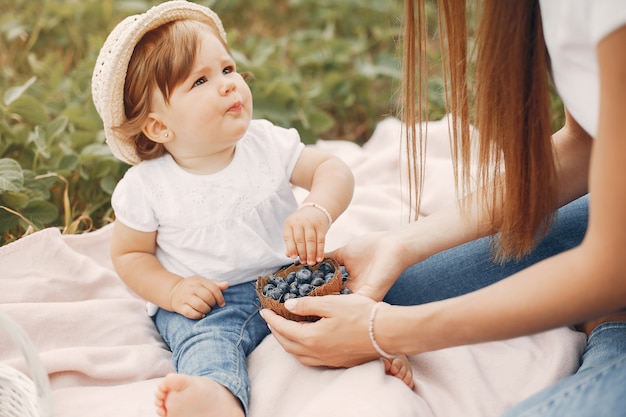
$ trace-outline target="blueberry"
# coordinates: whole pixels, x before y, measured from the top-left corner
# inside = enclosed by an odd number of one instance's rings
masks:
[[[290,284],[295,281],[296,277],[296,272],[293,271],[289,273],[285,279],[285,281],[289,284]]]
[[[306,296],[312,292],[313,288],[310,284],[306,283],[303,284],[301,284],[299,288],[299,292],[300,296]]]
[[[297,295],[295,293],[289,292],[283,295],[283,301],[287,301],[288,299],[297,298]]]
[[[316,277],[312,279],[311,284],[312,286],[317,287],[322,285],[327,282],[321,277]]]
[[[322,262],[319,266],[318,270],[320,270],[324,275],[334,272],[334,268],[330,263],[326,262]]]
[[[276,287],[273,284],[269,283],[263,287],[263,288],[262,292],[264,296],[269,296],[269,292]]]
[[[325,282],[330,282],[334,277],[334,273],[330,273],[326,274],[324,278],[325,280]]]
[[[345,278],[347,278],[349,275],[345,267],[346,266],[342,266],[340,267],[342,275]]]
[[[319,278],[323,278],[325,274],[324,273],[324,272],[319,269],[312,272],[312,279]]]
[[[280,300],[281,298],[284,294],[281,290],[275,287],[274,288],[269,290],[268,295],[275,300]]]
[[[274,275],[269,277],[268,282],[272,284],[277,287],[283,282],[284,282],[284,279],[282,277],[276,276],[275,277]]]
[[[349,288],[345,287],[341,289],[340,294],[351,294],[352,292]]]
[[[312,273],[309,267],[303,267],[303,268],[299,270],[296,274],[296,281],[300,284],[306,283],[310,283]]]
[[[289,287],[290,287],[288,283],[284,281],[282,281],[275,287],[278,288],[282,293],[286,293],[289,292]]]

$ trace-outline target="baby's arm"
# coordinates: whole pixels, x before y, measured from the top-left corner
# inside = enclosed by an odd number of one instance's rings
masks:
[[[214,282],[198,276],[189,277],[185,279],[166,270],[155,256],[156,244],[156,232],[140,232],[128,227],[118,221],[114,225],[111,250],[112,260],[118,274],[128,287],[144,299],[168,311],[173,311],[192,319],[198,319],[206,315],[215,304],[224,305],[222,291],[228,287],[228,282]]]
[[[286,220],[283,235],[286,246],[286,255],[293,258],[299,255],[301,263],[312,265],[323,260],[324,254],[325,237],[330,226],[330,219],[334,220],[345,211],[351,201],[354,189],[354,177],[348,166],[337,157],[311,148],[304,148],[292,174],[291,183],[295,185],[310,191],[301,208],[294,213]],[[315,203],[315,205],[306,205],[306,203]]]

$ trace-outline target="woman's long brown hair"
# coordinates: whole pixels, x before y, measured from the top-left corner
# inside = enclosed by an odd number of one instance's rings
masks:
[[[551,138],[549,78],[549,62],[543,36],[538,0],[503,1],[499,0],[477,0],[479,7],[475,10],[468,10],[466,0],[437,0],[443,73],[447,107],[452,119],[450,124],[451,144],[457,182],[462,188],[460,195],[468,195],[474,181],[480,192],[475,196],[486,212],[495,232],[496,254],[499,259],[519,258],[530,251],[549,226],[555,206],[555,169]],[[408,124],[406,135],[409,162],[410,204],[418,213],[424,173],[427,109],[426,90],[427,70],[425,50],[427,36],[424,0],[405,0],[403,118]],[[468,53],[468,16],[474,11],[478,23],[472,54]],[[471,146],[470,123],[479,131],[479,142]],[[470,171],[473,164],[479,166],[475,172]]]

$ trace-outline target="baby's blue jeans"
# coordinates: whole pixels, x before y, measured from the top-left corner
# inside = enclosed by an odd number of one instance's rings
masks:
[[[383,300],[389,303],[399,305],[416,305],[458,296],[484,287],[501,280],[535,263],[581,244],[587,227],[589,196],[584,196],[560,209],[550,230],[533,252],[518,261],[510,261],[503,264],[494,263],[489,238],[479,239],[442,252],[408,268],[399,278]],[[626,416],[626,336],[626,324],[611,323],[600,326],[590,335],[587,349],[583,357],[580,371],[523,402],[508,413],[505,417],[524,416],[565,416],[572,417],[595,416]]]
[[[178,373],[211,378],[225,387],[240,400],[247,416],[250,390],[246,359],[252,351],[269,333],[268,326],[258,313],[260,306],[253,283],[244,283],[230,287],[223,292],[226,303],[224,307],[215,307],[205,318],[198,320],[191,320],[179,314],[159,309],[154,318],[158,331],[172,352],[174,367]]]

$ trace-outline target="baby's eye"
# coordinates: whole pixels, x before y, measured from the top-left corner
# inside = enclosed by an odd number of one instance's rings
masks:
[[[223,74],[229,74],[235,72],[235,67],[231,65],[232,66],[226,66],[223,70]]]
[[[193,87],[196,87],[203,84],[208,81],[207,80],[206,77],[202,76],[193,83]]]

